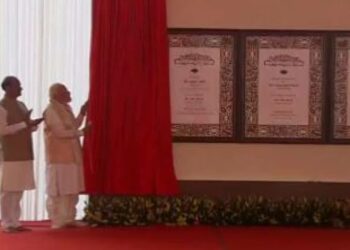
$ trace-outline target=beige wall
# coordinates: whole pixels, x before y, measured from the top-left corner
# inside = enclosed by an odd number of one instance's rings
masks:
[[[236,144],[174,143],[175,168],[178,178],[182,180],[252,180],[275,181],[309,181],[350,182],[350,145],[306,145]],[[350,0],[167,0],[168,8],[168,27],[199,28],[255,29],[309,29],[350,30]]]
[[[250,29],[258,28],[259,29],[341,29],[350,30],[350,0],[167,0],[168,8],[168,21],[169,27],[207,28]]]

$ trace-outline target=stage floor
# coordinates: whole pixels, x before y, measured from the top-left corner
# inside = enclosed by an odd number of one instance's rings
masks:
[[[121,227],[104,227],[90,228],[92,227],[51,230],[47,222],[36,222],[34,223],[25,223],[34,231],[11,234],[0,232],[0,250],[54,250],[58,249],[63,250],[88,250],[92,249],[97,250],[111,249],[124,250],[173,250],[177,249],[182,250],[273,250],[350,250],[350,230],[346,229],[293,228],[277,227],[225,227],[191,226],[186,227],[170,226]]]

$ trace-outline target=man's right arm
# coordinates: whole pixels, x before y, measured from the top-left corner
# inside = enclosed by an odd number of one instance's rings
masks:
[[[27,127],[26,123],[24,121],[22,122],[11,125],[8,125],[7,122],[7,111],[3,108],[0,105],[0,136],[8,135],[10,134],[14,134],[23,129]]]
[[[68,139],[77,138],[84,135],[84,131],[83,130],[79,130],[75,128],[69,128],[69,129],[65,127],[61,119],[58,115],[55,110],[51,108],[46,110],[44,115],[45,119],[46,126],[49,127],[52,134],[55,137],[64,139],[64,138]]]

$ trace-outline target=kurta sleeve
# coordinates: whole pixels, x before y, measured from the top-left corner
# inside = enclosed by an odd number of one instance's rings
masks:
[[[10,134],[14,134],[23,129],[27,127],[26,123],[24,122],[22,122],[10,125],[7,124],[7,111],[2,107],[0,107],[0,136],[8,135]]]
[[[65,128],[57,113],[52,109],[47,109],[45,113],[45,115],[44,120],[46,125],[50,130],[53,136],[60,138],[74,138],[79,137],[83,135],[83,131],[76,129],[69,129]]]

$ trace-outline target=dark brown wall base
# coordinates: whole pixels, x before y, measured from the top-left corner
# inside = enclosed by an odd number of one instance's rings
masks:
[[[224,199],[230,197],[260,195],[265,197],[274,199],[292,197],[290,196],[301,197],[305,197],[312,198],[310,197],[329,198],[350,198],[350,183],[335,183],[313,182],[274,182],[252,181],[180,181],[180,185],[182,194],[186,194],[198,196],[206,196],[214,198]]]

